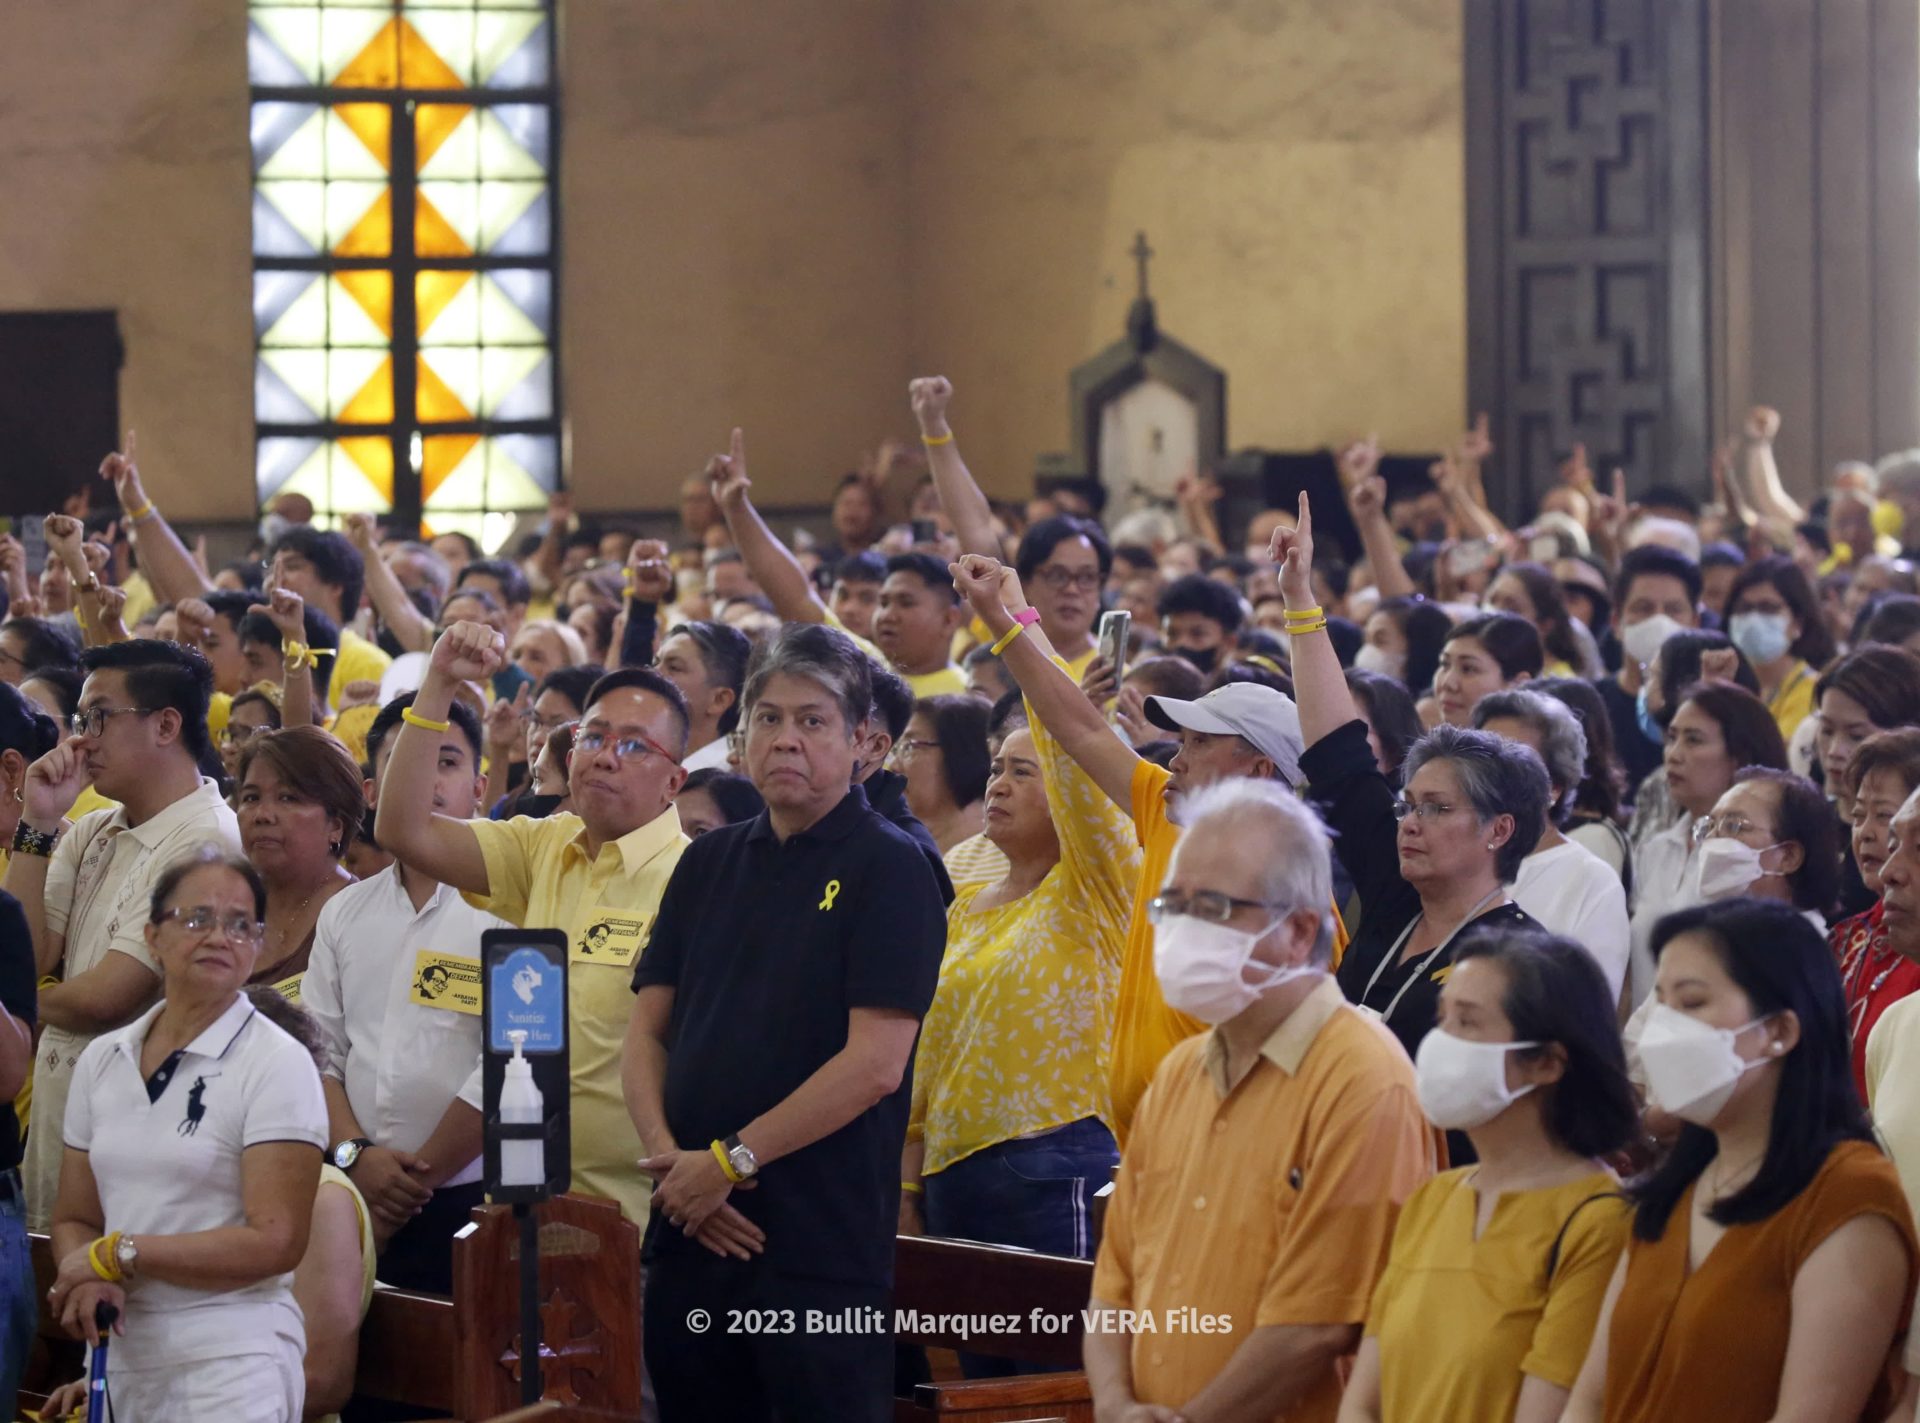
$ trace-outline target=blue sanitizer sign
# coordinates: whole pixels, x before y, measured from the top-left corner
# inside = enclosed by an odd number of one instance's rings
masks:
[[[492,963],[489,987],[489,1051],[499,1054],[511,1054],[514,1048],[508,1033],[525,1032],[522,1051],[528,1055],[559,1052],[565,1049],[567,1016],[564,969],[539,948],[520,946]]]

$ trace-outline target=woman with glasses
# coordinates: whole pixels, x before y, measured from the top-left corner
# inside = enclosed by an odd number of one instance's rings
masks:
[[[1306,748],[1299,767],[1332,834],[1335,851],[1357,891],[1361,909],[1359,928],[1337,968],[1337,979],[1350,1002],[1378,1013],[1412,1056],[1436,1020],[1440,989],[1451,969],[1453,944],[1467,925],[1538,927],[1512,900],[1509,888],[1545,830],[1551,792],[1547,773],[1537,753],[1491,734],[1450,725],[1436,727],[1411,747],[1403,764],[1404,795],[1382,774],[1312,590],[1312,512],[1302,494],[1297,529],[1277,531],[1274,546],[1290,623],[1295,691]],[[1499,625],[1520,621],[1497,613],[1478,622]]]
[[[1841,972],[1847,1003],[1856,1086],[1866,1101],[1868,1042],[1875,1026],[1890,1007],[1920,989],[1920,960],[1910,956],[1893,936],[1884,918],[1883,875],[1891,853],[1891,822],[1909,796],[1920,787],[1920,729],[1909,728],[1868,736],[1852,755],[1845,772],[1852,807],[1851,848],[1863,881],[1875,898],[1871,909],[1836,923],[1827,938]]]
[[[354,880],[340,862],[366,810],[360,769],[340,741],[318,727],[304,726],[257,734],[249,740],[239,759],[236,809],[242,848],[266,884],[265,938],[257,956],[255,980],[273,986],[294,1002],[312,949],[315,923],[327,900]]]
[[[260,956],[268,890],[247,860],[208,848],[172,864],[154,884],[145,936],[162,976],[163,1000],[132,1023],[89,1043],[75,1070],[64,1126],[65,1145],[51,1232],[58,1273],[48,1305],[71,1335],[96,1341],[95,1310],[104,1303],[121,1311],[106,1370],[112,1415],[125,1419],[242,1418],[298,1423],[303,1412],[305,1328],[293,1294],[293,1272],[306,1249],[328,1128],[319,1075],[307,1050],[257,1012],[242,991]]]
[[[259,683],[236,695],[231,704],[227,725],[223,728],[218,741],[220,756],[229,780],[237,783],[240,758],[251,738],[260,732],[281,730],[280,689],[273,683]]]
[[[905,776],[907,804],[932,835],[944,857],[962,842],[983,833],[985,826],[984,798],[988,781],[990,756],[986,729],[991,709],[983,700],[966,694],[934,696],[919,701],[893,754],[896,768]]]
[[[483,720],[487,744],[488,777],[485,801],[490,807],[489,818],[503,821],[528,812],[527,803],[534,797],[566,796],[565,783],[549,784],[551,773],[542,770],[542,755],[549,737],[558,729],[579,720],[588,691],[605,671],[596,664],[558,668],[543,677],[526,700],[496,701]],[[510,792],[507,788],[508,764],[522,757],[530,769],[526,780]]]
[[[1665,732],[1664,770],[1666,786],[1679,815],[1672,823],[1635,846],[1629,1004],[1641,1004],[1652,990],[1653,966],[1650,945],[1655,924],[1669,912],[1701,902],[1700,874],[1695,859],[1701,836],[1697,828],[1731,786],[1743,766],[1786,770],[1787,747],[1765,702],[1746,689],[1730,682],[1710,681],[1697,684],[1680,696]]]
[[[1010,721],[993,751],[985,793],[985,834],[1009,861],[1000,880],[959,885],[949,911],[947,948],[918,1045],[902,1177],[902,1229],[1091,1258],[1090,1203],[1118,1160],[1107,1079],[1121,956],[1142,859],[1129,814],[1109,799],[1041,724]],[[998,564],[987,583],[956,564],[956,584],[977,610],[1000,598],[1025,607],[1018,585],[1002,590]],[[989,1372],[981,1360],[968,1360],[969,1372]]]

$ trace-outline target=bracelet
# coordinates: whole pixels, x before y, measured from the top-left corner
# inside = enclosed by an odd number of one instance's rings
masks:
[[[96,1238],[87,1247],[87,1258],[98,1279],[108,1283],[119,1283],[125,1276],[117,1257],[118,1248],[122,1237],[120,1231]]]
[[[932,437],[922,434],[921,440],[924,445],[935,446],[950,444],[954,441],[954,435],[950,429],[946,436]]]
[[[924,1186],[919,1182],[901,1181],[900,1186],[901,1191],[916,1195],[924,1195]]]
[[[1289,636],[1300,636],[1325,631],[1329,625],[1327,621],[1323,616],[1319,621],[1308,624],[1298,625],[1289,625],[1284,629]]]
[[[407,724],[435,733],[445,733],[450,730],[451,724],[450,720],[434,720],[418,715],[410,705],[402,709],[401,720]]]
[[[136,509],[129,509],[124,511],[127,518],[133,522],[139,522],[152,515],[154,511],[154,504],[150,500]]]
[[[733,1168],[722,1142],[716,1138],[710,1145],[711,1151],[729,1181],[736,1184],[747,1179]]]
[[[296,671],[302,668],[317,668],[321,660],[335,656],[337,649],[321,647],[316,648],[299,641],[283,642],[283,665],[286,671]]]
[[[1298,610],[1286,609],[1283,614],[1285,622],[1290,625],[1295,623],[1310,622],[1316,619],[1324,619],[1325,615],[1323,608],[1317,605],[1311,608]]]
[[[1023,622],[1017,622],[990,647],[991,656],[1000,656],[1008,646],[1025,632],[1028,624]]]
[[[59,832],[42,832],[30,828],[23,819],[18,823],[10,846],[13,852],[46,858],[51,857],[55,848]]]

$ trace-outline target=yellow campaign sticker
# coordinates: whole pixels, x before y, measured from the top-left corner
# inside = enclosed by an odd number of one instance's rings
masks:
[[[301,987],[304,973],[294,975],[271,985],[274,991],[278,993],[290,1003],[298,1005],[301,1001]]]
[[[652,924],[652,914],[636,915],[627,907],[601,904],[579,922],[579,932],[570,947],[569,962],[631,968],[645,944]]]
[[[417,952],[409,1001],[418,1006],[445,1010],[470,1015],[480,1015],[482,1004],[481,969],[478,959],[423,949]]]

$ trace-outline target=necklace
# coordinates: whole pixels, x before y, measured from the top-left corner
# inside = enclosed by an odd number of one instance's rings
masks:
[[[1723,1189],[1730,1178],[1760,1164],[1766,1153],[1764,1149],[1757,1155],[1750,1158],[1734,1171],[1721,1170],[1722,1159],[1717,1156],[1702,1175],[1703,1191],[1696,1194],[1697,1202],[1704,1198],[1703,1210],[1710,1209],[1723,1198]],[[1710,1184],[1705,1179],[1709,1172],[1713,1178]]]
[[[290,956],[286,950],[287,928],[283,926],[276,932],[275,939],[276,956],[270,969],[278,969]],[[291,922],[297,923],[303,918],[304,912],[313,899],[325,886],[324,882],[312,890],[299,904],[290,918]],[[257,976],[270,971],[256,970]]]

